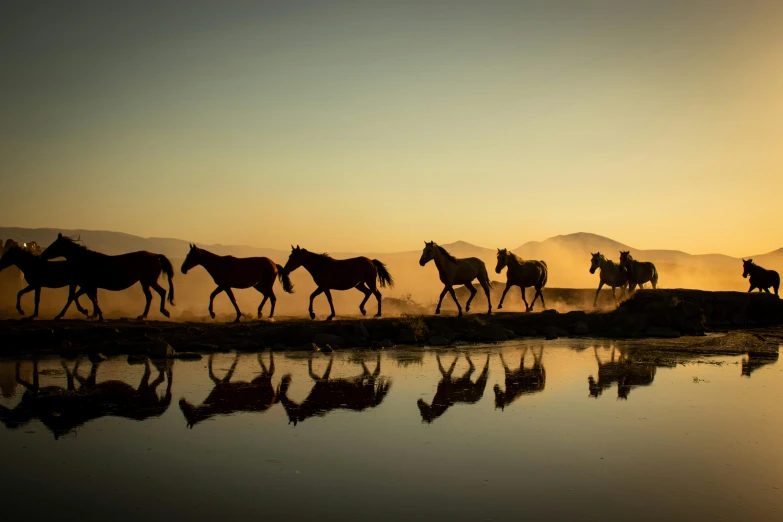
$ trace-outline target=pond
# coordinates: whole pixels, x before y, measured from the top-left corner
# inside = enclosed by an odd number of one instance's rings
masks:
[[[150,364],[123,358],[0,362],[0,446],[3,516],[32,519],[181,520],[225,519],[346,520],[783,520],[783,365],[774,358],[640,356],[619,343],[565,340],[550,342],[516,342],[461,351],[385,350],[381,352],[341,351],[331,355],[298,353],[220,354],[200,360]]]

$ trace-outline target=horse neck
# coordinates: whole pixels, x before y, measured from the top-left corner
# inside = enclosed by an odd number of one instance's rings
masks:
[[[200,250],[201,264],[207,272],[211,272],[220,262],[223,257],[213,253],[205,250]]]
[[[437,247],[435,250],[435,254],[433,258],[436,265],[440,273],[446,268],[447,264],[457,264],[439,250]]]
[[[507,256],[507,266],[510,268],[519,268],[522,264],[523,260],[514,254],[510,252],[509,252]]]
[[[605,271],[613,276],[619,273],[619,266],[604,257],[601,257],[599,263],[599,267],[602,272]]]
[[[24,274],[31,270],[35,268],[36,261],[38,260],[34,255],[24,251],[20,251],[13,263],[10,264],[17,266]]]
[[[762,272],[766,270],[764,269],[758,265],[754,264],[752,264],[747,271],[750,276],[758,275],[762,273]]]

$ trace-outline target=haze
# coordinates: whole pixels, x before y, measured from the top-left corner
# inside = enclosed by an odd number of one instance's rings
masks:
[[[295,242],[316,251],[400,251],[418,248],[425,239],[447,243],[458,239],[481,245],[514,247],[529,240],[587,229],[643,249],[679,249],[694,253],[720,252],[736,256],[780,248],[783,111],[783,3],[715,1],[678,2],[426,2],[422,3],[314,2],[237,3],[203,2],[5,2],[0,9],[0,225],[100,229],[213,243],[261,245],[281,249]]]

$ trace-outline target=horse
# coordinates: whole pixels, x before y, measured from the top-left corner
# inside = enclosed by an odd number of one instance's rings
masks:
[[[500,274],[503,268],[508,266],[507,275],[507,282],[499,303],[497,308],[502,310],[502,305],[507,292],[512,286],[520,286],[522,298],[526,308],[526,312],[532,311],[536,299],[540,296],[543,308],[546,309],[544,298],[542,291],[547,282],[548,274],[548,269],[545,261],[528,260],[524,260],[506,249],[499,249],[498,247],[496,273]],[[525,288],[533,286],[536,291],[532,303],[528,306],[525,296]]]
[[[629,251],[620,251],[620,264],[626,271],[628,275],[629,293],[633,293],[636,285],[643,289],[646,282],[651,282],[653,289],[657,289],[658,275],[655,265],[650,262],[641,262],[634,260]]]
[[[193,405],[183,398],[178,402],[189,428],[216,415],[228,415],[237,412],[264,412],[277,403],[276,394],[271,382],[275,369],[274,357],[271,351],[269,368],[264,364],[261,353],[257,354],[257,359],[262,371],[259,375],[249,382],[231,382],[234,373],[239,359],[238,353],[226,375],[221,379],[215,376],[213,369],[213,355],[209,356],[208,366],[209,376],[215,386],[199,407]]]
[[[513,371],[509,369],[503,357],[502,352],[499,356],[505,372],[505,391],[501,391],[500,386],[496,383],[493,388],[495,396],[495,407],[502,410],[513,402],[522,395],[531,394],[544,391],[546,381],[546,371],[542,363],[543,351],[543,346],[537,355],[533,353],[534,360],[532,368],[526,369],[523,365],[528,348],[526,347],[521,355],[519,369]]]
[[[99,321],[103,321],[103,315],[98,303],[97,288],[115,291],[125,290],[139,281],[146,299],[145,311],[137,318],[142,320],[147,318],[152,298],[150,287],[158,293],[161,299],[160,310],[161,314],[168,318],[171,314],[165,309],[166,291],[157,283],[161,272],[166,274],[169,284],[168,302],[174,306],[174,288],[172,280],[174,273],[171,263],[164,255],[141,251],[112,256],[90,250],[72,238],[58,234],[58,238],[41,253],[41,259],[48,260],[62,256],[72,263],[75,281],[81,288],[73,299],[86,292],[94,307],[93,316],[97,315]],[[69,306],[71,301],[70,296],[63,313]]]
[[[616,307],[618,302],[615,291],[617,287],[621,288],[620,301],[625,296],[628,279],[627,272],[620,266],[609,260],[599,252],[591,253],[591,266],[589,270],[592,275],[598,269],[600,269],[599,276],[599,285],[596,292],[593,306],[597,308],[598,302],[598,297],[602,287],[605,285],[612,287],[612,294]]]
[[[453,288],[454,285],[463,285],[471,292],[464,309],[467,313],[470,309],[470,304],[477,292],[472,283],[474,279],[478,280],[486,295],[488,303],[488,315],[492,312],[490,293],[491,285],[484,262],[475,257],[458,259],[452,255],[442,247],[434,243],[425,241],[425,245],[419,263],[423,268],[429,261],[434,260],[439,273],[439,277],[444,286],[443,290],[440,295],[435,314],[440,314],[442,300],[448,291],[456,304],[458,311],[458,316],[462,316],[462,310]]]
[[[588,377],[589,395],[597,399],[605,389],[616,383],[618,388],[618,399],[627,399],[630,392],[635,387],[652,385],[656,372],[656,365],[651,363],[638,363],[634,361],[628,352],[622,351],[615,362],[615,346],[611,350],[611,358],[609,362],[602,362],[594,345],[594,352],[598,367],[598,378],[597,382],[592,376]]]
[[[377,287],[379,284],[381,288],[394,287],[394,281],[384,263],[376,259],[372,260],[366,257],[361,257],[339,260],[334,259],[327,254],[318,254],[310,252],[296,245],[292,250],[283,272],[287,275],[302,266],[310,273],[317,287],[315,291],[310,295],[309,307],[308,311],[311,319],[315,319],[315,314],[313,310],[313,299],[322,293],[326,295],[330,307],[331,313],[325,320],[330,321],[336,316],[330,290],[346,290],[354,288],[360,291],[365,295],[359,307],[361,314],[366,316],[365,304],[371,295],[376,296],[378,308],[375,317],[380,317],[382,296]]]
[[[769,288],[772,287],[776,296],[779,296],[780,277],[777,271],[765,269],[755,264],[752,259],[743,260],[743,278],[749,278],[750,285],[749,293],[757,288],[761,292],[765,292],[770,293]]]
[[[31,252],[19,246],[12,246],[0,257],[0,271],[10,266],[16,266],[21,270],[28,285],[18,292],[16,308],[20,315],[26,315],[21,306],[21,299],[23,295],[31,291],[35,291],[34,300],[34,312],[28,319],[33,319],[38,317],[41,288],[56,288],[69,287],[69,301],[74,300],[79,311],[86,316],[89,312],[81,306],[77,298],[74,299],[77,285],[74,280],[73,267],[69,261],[45,261]],[[59,320],[65,313],[67,306],[54,319]]]
[[[444,370],[439,355],[435,355],[442,378],[437,387],[436,393],[430,405],[423,400],[418,398],[417,404],[423,421],[430,423],[445,413],[447,409],[456,403],[474,404],[482,399],[488,379],[490,355],[488,355],[483,369],[475,383],[471,381],[471,376],[476,369],[467,353],[465,357],[470,366],[463,376],[453,379],[452,374],[459,357],[455,358],[448,370]]]
[[[211,318],[215,318],[213,307],[214,298],[223,291],[227,294],[236,311],[235,323],[240,321],[241,313],[231,289],[237,288],[243,289],[253,287],[264,297],[257,310],[257,316],[261,318],[263,307],[269,298],[271,305],[269,319],[274,316],[276,297],[272,289],[277,275],[285,292],[293,293],[293,287],[287,274],[280,265],[265,257],[238,258],[231,256],[220,256],[191,244],[190,249],[182,265],[181,270],[183,274],[187,274],[189,270],[199,265],[203,266],[218,286],[211,294],[208,308]]]
[[[287,392],[291,382],[291,375],[285,375],[282,380],[277,393],[278,399],[282,404],[291,423],[296,424],[314,416],[322,416],[331,411],[341,409],[359,412],[379,406],[389,392],[391,382],[386,378],[380,376],[381,366],[381,357],[378,353],[375,370],[371,373],[365,363],[361,360],[362,374],[350,378],[330,379],[333,360],[331,356],[326,368],[320,377],[314,373],[312,365],[312,355],[308,361],[308,368],[309,374],[314,384],[309,394],[299,405],[287,397]]]

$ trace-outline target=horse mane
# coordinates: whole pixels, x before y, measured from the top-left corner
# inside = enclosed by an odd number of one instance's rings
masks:
[[[512,258],[520,264],[524,263],[524,259],[514,253],[509,250],[507,250],[507,255],[511,258]]]
[[[437,244],[433,245],[446,257],[451,261],[456,263],[457,259],[444,248],[441,246]]]
[[[324,259],[332,260],[333,259],[331,255],[327,253],[317,253],[311,252],[305,249],[301,249],[305,252],[318,257]]]
[[[82,244],[80,238],[75,238],[71,236],[66,236],[62,235],[62,240],[64,240],[76,247],[77,247],[83,250],[88,251],[89,249],[86,245]]]

